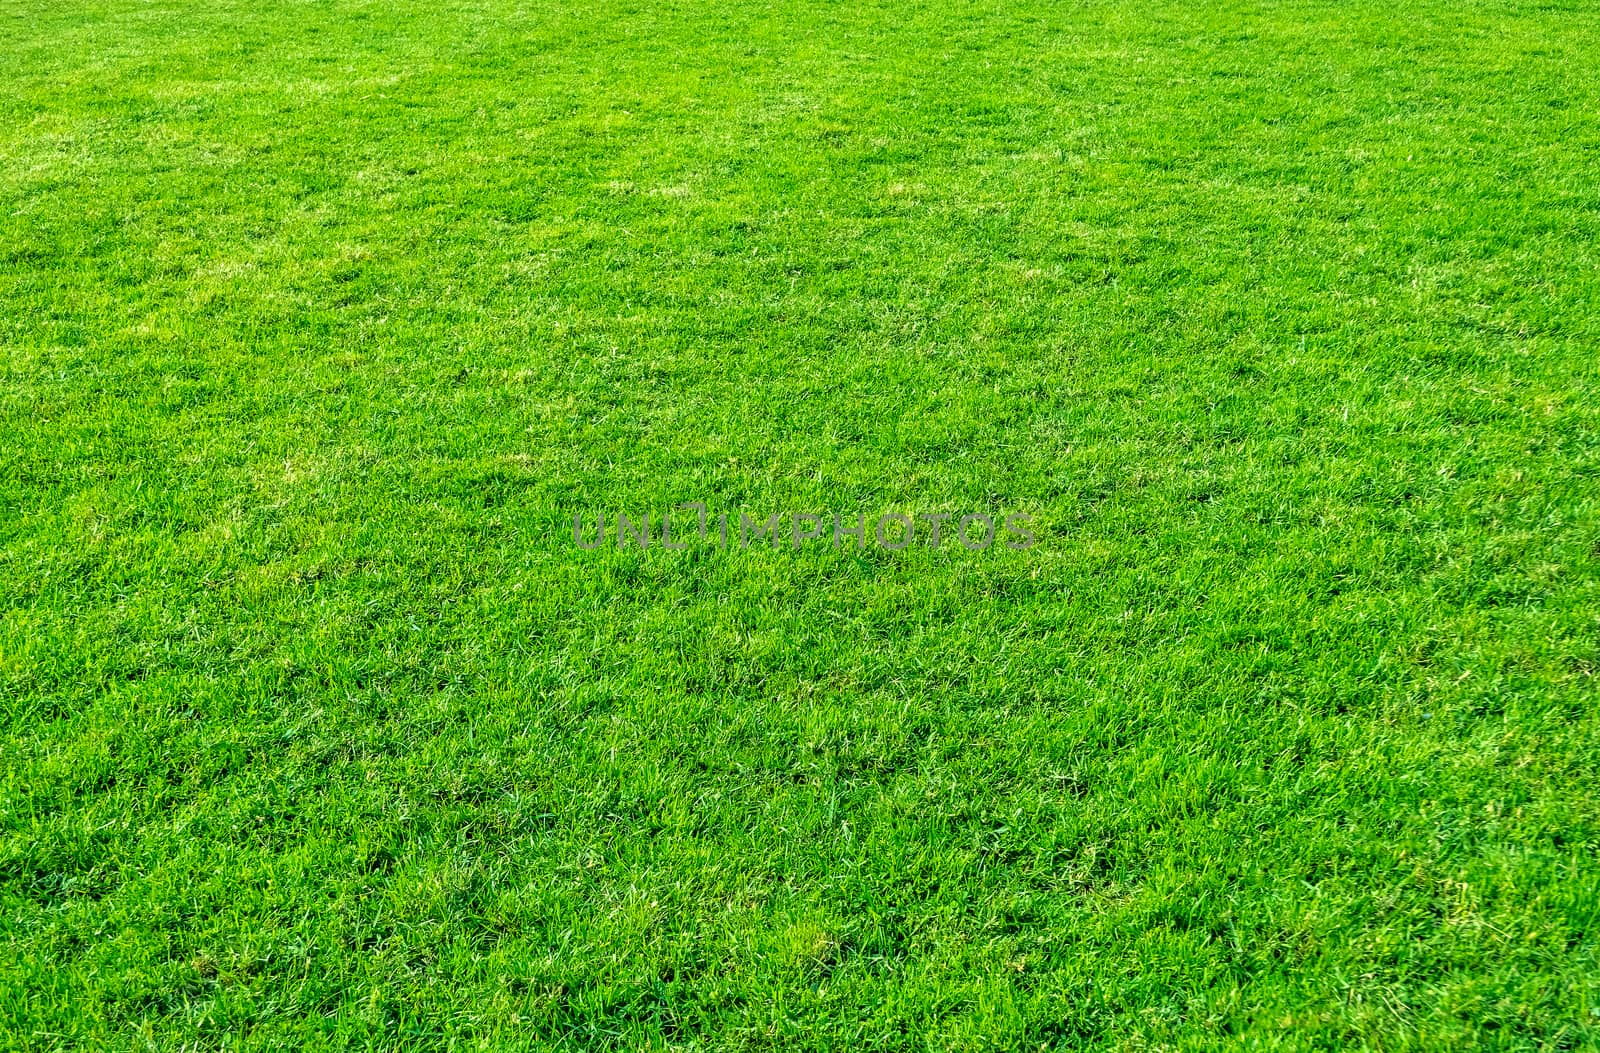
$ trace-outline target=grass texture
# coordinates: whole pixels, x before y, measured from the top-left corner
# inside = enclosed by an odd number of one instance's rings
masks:
[[[1508,1],[772,0],[429,0],[6,0],[0,14],[0,1043],[5,1049],[1597,1049],[1600,1040],[1600,4]],[[653,515],[690,500],[733,515],[1029,514],[1033,548],[803,544],[579,549],[572,516]]]

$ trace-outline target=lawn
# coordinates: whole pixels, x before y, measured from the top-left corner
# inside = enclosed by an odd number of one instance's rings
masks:
[[[1600,1],[772,0],[4,1],[0,36],[0,1049],[1600,1049]],[[956,543],[965,516],[994,521],[993,544]],[[614,530],[620,514],[652,524],[648,548]]]

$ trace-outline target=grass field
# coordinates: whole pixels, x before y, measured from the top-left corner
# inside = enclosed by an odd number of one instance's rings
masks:
[[[0,30],[0,1048],[1137,1049],[1600,1049],[1600,2],[1211,2],[552,0],[4,0]],[[724,513],[868,516],[975,513],[1032,516],[1032,548],[809,543],[580,548],[573,516],[655,515],[687,501]]]

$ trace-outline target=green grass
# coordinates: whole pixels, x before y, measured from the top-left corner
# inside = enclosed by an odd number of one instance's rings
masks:
[[[0,27],[0,1048],[1422,1049],[1600,1049],[1600,3],[1493,0],[1206,2],[595,0],[7,1]],[[1034,549],[579,551],[572,515],[659,512],[695,499],[717,512],[1032,512],[1041,534]]]

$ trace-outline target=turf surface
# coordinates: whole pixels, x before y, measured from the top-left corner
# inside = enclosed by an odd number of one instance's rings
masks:
[[[1596,1049],[1600,1029],[1600,4],[1576,2],[1043,2],[307,1],[7,0],[0,27],[0,1047],[778,1049],[1201,1048]],[[726,513],[1030,513],[1039,533],[1032,549],[802,545],[580,550],[571,517],[658,514],[686,500]]]

